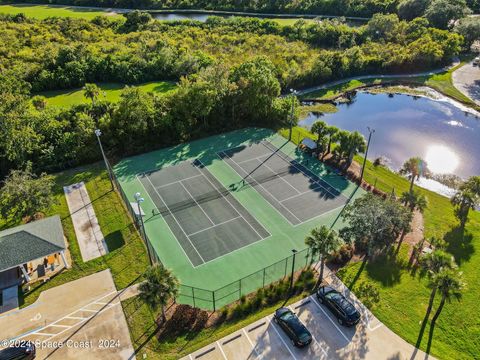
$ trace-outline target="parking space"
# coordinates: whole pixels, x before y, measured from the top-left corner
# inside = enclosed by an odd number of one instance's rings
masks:
[[[184,358],[185,360],[204,359],[238,360],[243,359],[288,359],[299,360],[322,359],[404,359],[426,359],[430,357],[421,351],[415,351],[414,347],[403,340],[386,327],[367,310],[356,298],[334,275],[327,271],[328,282],[356,304],[357,309],[362,313],[362,321],[354,327],[341,326],[327,308],[318,302],[315,296],[311,296],[289,306],[311,333],[313,338],[312,344],[305,348],[298,348],[294,346],[284,332],[273,320],[274,316],[270,315]]]

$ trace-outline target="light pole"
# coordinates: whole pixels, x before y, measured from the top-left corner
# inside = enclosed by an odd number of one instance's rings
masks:
[[[291,112],[289,124],[289,141],[291,141],[293,128],[294,118],[294,112],[295,98],[297,94],[297,91],[293,89],[290,89],[291,97]]]
[[[95,132],[101,152],[102,156],[106,166],[108,175],[111,183],[111,187],[113,191],[114,190],[114,186],[111,172],[106,156],[104,152],[100,137],[102,134],[100,129],[96,129]]]
[[[141,207],[141,203],[144,202],[144,199],[139,192],[138,192],[134,194],[134,195],[138,208],[138,214],[140,221],[140,231],[143,239],[144,239],[151,265],[152,263],[153,265],[152,258],[150,253],[150,249],[146,235],[143,219]]]
[[[293,289],[293,279],[294,277],[295,261],[297,251],[296,249],[292,249],[293,256],[292,263],[291,275],[290,284],[290,290],[292,293]]]
[[[366,164],[368,153],[369,148],[371,140],[372,134],[375,133],[375,129],[368,127],[367,128],[369,132],[369,136],[368,139],[367,146],[364,159],[361,173],[361,177],[360,182],[363,180],[364,172]]]

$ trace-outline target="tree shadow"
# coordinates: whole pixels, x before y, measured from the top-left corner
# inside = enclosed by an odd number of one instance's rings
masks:
[[[472,244],[473,238],[473,234],[466,230],[460,226],[456,226],[458,227],[453,228],[447,233],[445,234],[444,239],[447,243],[447,247],[446,250],[453,255],[458,265],[465,261],[468,261],[474,253],[475,249]]]
[[[361,274],[365,268],[367,263],[368,258],[365,255],[364,257],[361,264],[361,265],[358,270],[353,279],[352,279],[347,287],[350,289],[352,289],[355,284],[360,277]]]
[[[115,250],[120,248],[125,245],[125,241],[121,230],[117,230],[115,231],[110,233],[104,237],[109,252],[111,252]]]
[[[366,270],[370,278],[371,278],[379,282],[385,287],[391,287],[400,282],[401,273],[403,266],[403,262],[396,256],[394,251],[389,251],[385,254],[379,255],[375,259],[368,262],[366,266]]]

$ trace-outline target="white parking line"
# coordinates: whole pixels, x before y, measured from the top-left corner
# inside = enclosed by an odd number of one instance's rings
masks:
[[[270,324],[272,324],[272,327],[280,339],[281,341],[295,360],[297,360],[296,356],[294,354],[291,350],[288,345],[283,339],[281,335],[276,328],[276,326],[275,322],[270,319]]]
[[[68,328],[72,326],[68,325],[63,325],[51,324],[50,326],[59,327],[61,327]]]
[[[229,360],[228,359],[225,354],[219,342],[217,340],[216,344],[220,351],[222,355],[225,360]]]
[[[82,320],[87,318],[81,317],[75,317],[71,316],[67,316],[63,318],[66,319],[80,319]]]
[[[259,359],[263,359],[263,358],[258,352],[256,349],[255,345],[251,340],[246,331],[244,327],[242,330],[244,335],[252,347],[252,349],[255,353]]]
[[[36,332],[32,334],[36,335],[47,336],[52,336],[56,334],[47,333],[37,332]]]
[[[349,343],[350,343],[350,341],[346,335],[343,332],[337,325],[330,317],[325,311],[322,307],[316,300],[314,297],[315,296],[310,296],[310,298],[318,307],[325,315],[329,320],[341,334],[345,340]]]
[[[318,346],[326,357],[328,358],[328,354],[326,350],[321,346],[319,342],[318,342],[313,334],[311,334],[312,338],[314,341]],[[289,305],[289,309],[294,313],[295,313],[294,309],[290,306]],[[297,315],[298,318],[301,323],[306,327],[306,326]],[[298,305],[301,306],[302,304]]]

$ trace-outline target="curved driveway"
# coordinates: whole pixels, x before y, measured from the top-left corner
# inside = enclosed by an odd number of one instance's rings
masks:
[[[476,66],[473,66],[473,62],[471,62],[453,72],[453,83],[456,88],[472,100],[478,105],[480,105],[480,67]]]

